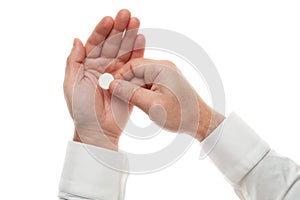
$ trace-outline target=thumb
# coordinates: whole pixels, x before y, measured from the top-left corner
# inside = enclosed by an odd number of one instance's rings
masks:
[[[156,98],[157,94],[150,90],[141,87],[137,85],[127,81],[123,80],[115,80],[110,84],[109,88],[109,92],[113,95],[126,102],[134,105],[138,107],[148,114],[148,112],[151,107],[154,103],[154,101]]]
[[[77,75],[77,73],[81,65],[85,58],[85,49],[83,46],[82,42],[78,39],[74,39],[73,47],[67,59],[66,69],[65,70],[65,82],[69,83],[73,83],[74,82]]]
[[[70,58],[73,62],[82,63],[84,61],[85,55],[85,49],[80,39],[76,38],[74,40],[73,47],[70,54]]]
[[[85,49],[82,44],[82,42],[78,39],[74,39],[73,47],[67,59],[67,62],[65,70],[65,77],[63,85],[65,98],[67,102],[67,103],[71,116],[73,116],[72,109],[72,99],[73,89],[74,83],[77,77],[77,74],[83,61],[85,57]]]
[[[83,61],[85,57],[85,49],[83,46],[82,42],[78,39],[74,39],[73,47],[67,59],[67,62],[65,70],[64,89],[65,93],[70,94],[72,94],[73,88],[73,84],[75,81],[77,77],[78,72]]]
[[[85,58],[85,48],[84,48],[82,43],[79,39],[75,38],[73,43],[73,47],[67,59],[67,68],[74,68],[72,67],[78,68],[83,62]]]

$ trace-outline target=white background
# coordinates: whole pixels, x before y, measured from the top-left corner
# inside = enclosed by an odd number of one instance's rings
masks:
[[[300,96],[299,61],[300,47],[300,1],[264,1],[260,0],[244,1],[237,0],[219,1],[145,1],[116,0],[112,1],[57,1],[12,0],[0,2],[0,57],[0,129],[1,138],[0,149],[0,183],[1,199],[56,199],[58,184],[62,168],[67,141],[72,138],[73,126],[64,101],[62,86],[66,58],[72,46],[73,37],[77,37],[85,41],[99,20],[106,15],[114,16],[120,8],[129,8],[134,16],[139,17],[143,28],[163,28],[177,31],[191,38],[204,48],[216,65],[224,84],[227,101],[227,114],[234,110],[243,118],[278,152],[300,163],[299,130]],[[191,200],[202,199],[237,199],[231,187],[208,160],[199,160],[199,144],[195,142],[186,155],[175,164],[163,171],[146,175],[131,175],[128,180],[126,200],[187,199]],[[122,139],[121,147],[126,148],[126,139]],[[143,114],[136,112],[134,118]]]

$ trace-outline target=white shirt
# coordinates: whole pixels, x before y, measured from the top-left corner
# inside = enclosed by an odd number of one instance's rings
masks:
[[[237,195],[243,200],[275,200],[280,199],[293,200],[300,199],[300,167],[290,159],[277,155],[243,120],[233,113],[219,125],[217,129],[208,137],[201,144],[204,151],[207,151],[209,157],[228,181],[234,188]],[[123,200],[124,198],[127,174],[113,170],[100,163],[86,150],[89,149],[100,156],[109,157],[111,161],[123,168],[128,166],[126,156],[118,152],[113,151],[80,143],[73,142],[69,142],[62,175],[59,188],[59,199],[75,200],[88,199],[99,200]]]

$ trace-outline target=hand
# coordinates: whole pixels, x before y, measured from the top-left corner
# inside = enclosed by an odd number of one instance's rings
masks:
[[[174,64],[168,61],[159,61],[140,58],[132,60],[127,63],[115,73],[116,80],[111,83],[109,90],[113,95],[142,109],[145,113],[149,115],[150,119],[159,125],[169,130],[188,133],[200,141],[202,141],[209,134],[223,121],[224,117],[221,115],[215,112],[203,101],[184,77]]]
[[[138,18],[131,18],[129,10],[120,10],[114,21],[111,17],[104,17],[96,27],[87,41],[85,48],[79,39],[74,39],[74,45],[68,58],[67,62],[64,86],[65,97],[70,113],[75,125],[75,129],[74,140],[76,141],[111,149],[117,150],[119,138],[125,125],[128,120],[132,107],[128,107],[128,105],[118,99],[114,100],[114,107],[116,107],[117,113],[112,112],[112,98],[109,92],[100,88],[98,84],[98,79],[101,74],[105,72],[113,73],[126,63],[129,59],[143,57],[144,52],[145,38],[141,35],[137,35],[138,28],[140,24]]]

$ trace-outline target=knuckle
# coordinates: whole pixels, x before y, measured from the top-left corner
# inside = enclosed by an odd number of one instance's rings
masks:
[[[167,60],[166,60],[162,60],[162,62],[166,65],[171,67],[176,65],[171,61]]]

